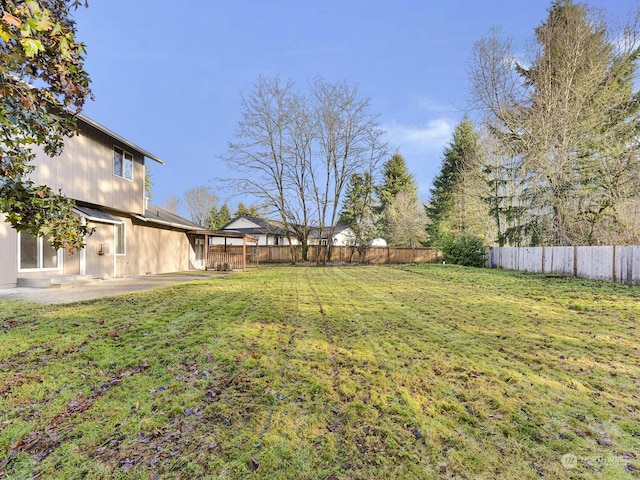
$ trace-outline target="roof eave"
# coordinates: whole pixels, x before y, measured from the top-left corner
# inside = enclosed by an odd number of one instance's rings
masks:
[[[166,163],[156,156],[145,150],[121,136],[86,116],[82,114],[76,114],[76,118],[89,125],[108,135],[127,146],[143,155],[145,157],[164,165]]]

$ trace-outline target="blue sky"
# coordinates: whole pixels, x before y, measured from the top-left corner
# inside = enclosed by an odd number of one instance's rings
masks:
[[[228,142],[233,140],[240,113],[240,92],[250,92],[253,84],[260,75],[292,79],[301,89],[315,76],[357,85],[362,96],[368,96],[391,145],[400,151],[418,182],[420,199],[427,200],[433,176],[438,173],[444,149],[467,107],[468,89],[466,65],[474,43],[494,25],[500,26],[522,53],[533,36],[533,29],[543,21],[551,1],[535,0],[334,0],[313,1],[297,0],[172,1],[162,0],[90,0],[90,8],[75,11],[79,39],[87,45],[86,67],[91,77],[95,100],[87,103],[83,113],[164,160],[166,165],[152,163],[153,203],[161,205],[168,194],[181,197],[186,189],[201,185],[211,186],[221,199],[235,205],[240,199],[223,190],[215,178],[234,175],[218,157],[226,152]],[[592,0],[586,3],[604,9],[606,16],[621,21],[638,5],[635,0]]]

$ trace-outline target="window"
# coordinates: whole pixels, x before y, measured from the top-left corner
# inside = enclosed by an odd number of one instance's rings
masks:
[[[52,247],[49,242],[41,237],[36,237],[24,232],[19,232],[19,270],[34,269],[57,269],[59,264],[59,252]]]
[[[119,147],[114,146],[113,167],[113,171],[114,175],[130,180],[133,180],[133,155],[130,153],[125,151]]]
[[[115,255],[126,255],[126,248],[125,223],[115,223]]]

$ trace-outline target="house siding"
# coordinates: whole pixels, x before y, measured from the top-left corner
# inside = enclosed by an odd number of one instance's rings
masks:
[[[192,243],[184,231],[176,231],[160,228],[146,224],[129,222],[127,236],[127,253],[124,268],[125,275],[142,274],[153,274],[188,270],[193,269],[193,263],[195,259],[195,253],[192,247]]]
[[[6,220],[6,214],[0,213],[0,288],[16,288],[18,268],[16,259],[17,249],[17,233]]]
[[[191,265],[195,259],[195,253],[192,247],[192,243],[186,234],[182,231],[175,231],[135,221],[128,217],[117,217],[125,223],[125,255],[117,255],[115,251],[114,237],[115,229],[114,224],[98,222],[89,222],[89,226],[95,229],[94,233],[87,239],[86,250],[86,274],[94,276],[104,278],[163,273],[193,269]],[[108,245],[108,249],[101,249],[101,245]]]
[[[55,191],[62,189],[63,194],[78,201],[101,205],[113,209],[140,214],[144,213],[144,177],[145,173],[144,158],[139,152],[133,151],[102,132],[89,125],[79,122],[80,134],[65,140],[65,148],[62,156],[53,158],[46,155],[42,149],[37,149],[33,164],[36,168],[30,177],[35,183],[47,185]],[[113,175],[113,148],[115,144],[133,155],[133,181]]]
[[[51,158],[41,149],[35,149],[34,170],[29,178],[36,183],[47,185],[55,191],[61,190],[64,195],[78,202],[78,210],[87,220],[87,226],[94,231],[86,240],[86,248],[72,255],[65,251],[60,255],[62,259],[57,269],[34,269],[21,272],[18,267],[18,233],[5,221],[6,215],[0,215],[0,288],[11,288],[17,285],[18,277],[50,277],[65,274],[84,274],[97,278],[108,278],[189,270],[197,267],[194,236],[191,232],[201,230],[199,226],[177,216],[162,214],[159,208],[152,220],[148,215],[146,221],[140,218],[145,216],[144,188],[145,172],[145,157],[162,163],[162,161],[114,133],[100,127],[91,121],[79,120],[79,134],[65,140],[65,149],[59,157]],[[114,145],[133,155],[133,181],[113,175],[113,149]],[[125,254],[116,254],[114,221],[125,224]],[[200,243],[204,242],[204,235],[199,232]]]

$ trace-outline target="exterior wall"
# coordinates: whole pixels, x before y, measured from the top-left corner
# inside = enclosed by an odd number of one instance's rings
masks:
[[[140,214],[144,214],[144,178],[145,174],[144,159],[142,155],[115,141],[111,137],[88,125],[79,121],[80,135],[66,139],[64,151],[60,157],[50,158],[41,150],[37,150],[33,164],[36,167],[30,178],[37,184],[46,184],[55,191],[62,189],[63,194],[73,199],[123,211]],[[119,146],[133,155],[133,182],[113,174],[113,145]]]
[[[9,223],[5,222],[6,216],[0,212],[0,288],[11,288],[16,287],[18,271],[17,266],[17,233]]]
[[[194,269],[195,253],[190,240],[185,232],[159,228],[143,224],[135,224],[127,233],[127,254],[126,265],[124,270],[126,275],[164,273]]]
[[[87,253],[80,252],[76,252],[73,254],[69,254],[66,250],[63,254],[63,273],[66,275],[77,275],[81,273],[80,265],[81,261],[81,257]]]
[[[355,240],[355,235],[353,231],[349,228],[341,231],[337,233],[333,236],[333,246],[350,246],[354,244]]]
[[[115,226],[111,223],[89,222],[88,226],[95,229],[92,235],[88,237],[84,251],[78,252],[71,255],[65,251],[62,256],[62,263],[59,270],[18,272],[17,257],[17,232],[5,221],[0,222],[0,288],[12,288],[16,287],[18,277],[30,277],[77,274],[81,273],[81,265],[84,256],[85,275],[103,279],[133,275],[152,274],[189,270],[196,268],[195,259],[194,240],[184,232],[161,228],[154,225],[134,223],[127,217],[119,217],[125,224],[126,247],[124,255],[115,255]],[[1,215],[0,219],[4,220],[5,216]]]
[[[254,229],[256,228],[260,228],[260,226],[254,223],[243,217],[241,217],[236,219],[227,225],[225,229],[229,230],[242,229],[250,228]]]
[[[119,217],[125,223],[125,255],[116,255],[114,241],[114,225],[104,223],[90,223],[96,230],[87,242],[86,255],[87,274],[104,278],[163,273],[188,270],[194,268],[195,258],[193,243],[184,232],[161,228],[156,225],[135,221],[125,217]],[[108,245],[108,249],[102,248],[103,254],[99,254],[101,244]]]
[[[110,223],[94,222],[89,222],[87,227],[95,229],[92,235],[87,238],[85,250],[86,266],[86,274],[96,278],[110,278],[114,276],[115,249],[114,240],[115,229],[114,225]]]

